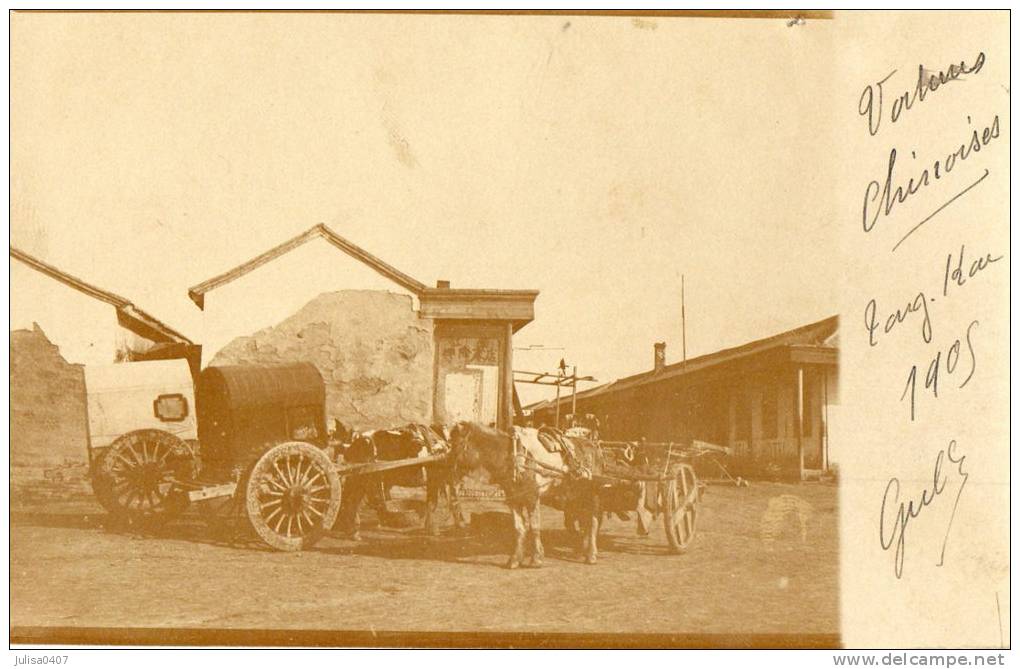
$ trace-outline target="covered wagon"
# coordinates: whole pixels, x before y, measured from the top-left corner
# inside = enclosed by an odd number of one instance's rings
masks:
[[[89,463],[96,499],[115,517],[128,522],[158,522],[173,517],[194,502],[223,497],[235,498],[261,540],[280,550],[299,550],[309,546],[334,524],[340,505],[342,478],[402,467],[418,467],[442,458],[441,454],[404,460],[340,465],[329,456],[330,441],[324,410],[325,389],[321,375],[311,363],[208,367],[194,384],[187,361],[180,360],[126,363],[85,369],[89,419]]]

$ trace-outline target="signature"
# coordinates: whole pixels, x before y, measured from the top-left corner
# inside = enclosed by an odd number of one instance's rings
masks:
[[[955,472],[960,481],[942,543],[937,566],[943,566],[945,557],[946,547],[955,516],[960,497],[970,475],[963,468],[967,456],[958,452],[956,439],[950,441],[947,448],[939,450],[935,460],[931,487],[923,489],[918,499],[911,499],[906,502],[900,501],[901,484],[898,478],[891,478],[886,486],[882,501],[879,528],[882,549],[887,551],[895,547],[894,558],[894,568],[897,579],[902,577],[906,545],[907,528],[910,521],[918,517],[924,509],[935,502],[945,492],[950,476],[943,471],[945,460],[956,465]]]

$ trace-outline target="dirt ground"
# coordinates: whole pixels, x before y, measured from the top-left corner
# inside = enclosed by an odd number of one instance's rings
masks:
[[[838,558],[837,489],[834,485],[754,483],[751,487],[709,486],[704,499],[696,538],[686,555],[671,555],[660,523],[648,537],[636,537],[634,521],[608,520],[600,537],[600,562],[595,566],[583,564],[556,511],[542,511],[547,560],[543,569],[504,570],[508,537],[478,530],[460,536],[450,531],[429,542],[416,531],[380,528],[369,513],[360,544],[330,535],[306,553],[275,553],[251,541],[231,541],[221,528],[211,527],[196,510],[153,535],[109,530],[104,513],[88,499],[14,507],[11,530],[11,626],[230,628],[402,631],[595,632],[715,634],[838,634]],[[771,498],[793,494],[811,506],[804,527],[793,513],[764,537],[762,520]],[[495,502],[465,501],[465,511],[476,514],[502,510]]]

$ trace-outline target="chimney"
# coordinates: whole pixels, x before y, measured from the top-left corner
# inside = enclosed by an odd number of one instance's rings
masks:
[[[665,356],[666,342],[656,342],[654,345],[654,372],[660,372],[666,367]]]
[[[449,280],[437,280],[436,288],[443,289],[450,289],[451,285]]]

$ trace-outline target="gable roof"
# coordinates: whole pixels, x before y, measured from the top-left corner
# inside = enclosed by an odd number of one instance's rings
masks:
[[[192,345],[191,340],[164,323],[137,307],[124,297],[94,286],[12,246],[10,246],[10,256],[35,270],[88,296],[113,306],[116,310],[119,318],[126,321],[129,328],[150,339]]]
[[[312,240],[321,238],[407,290],[419,296],[427,289],[424,284],[397,269],[350,241],[339,235],[323,224],[318,224],[238,266],[192,287],[188,291],[189,296],[200,309],[204,309],[204,295],[208,292],[237,279]]]
[[[633,375],[577,393],[578,401],[687,375],[707,368],[783,347],[791,347],[834,350],[838,345],[838,316],[831,317],[741,345],[696,357],[689,360],[668,365],[660,371],[652,370]],[[555,400],[544,400],[525,407],[530,410],[539,410],[555,406]],[[572,397],[561,398],[561,403],[570,402]]]

